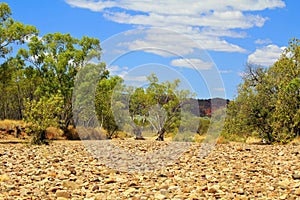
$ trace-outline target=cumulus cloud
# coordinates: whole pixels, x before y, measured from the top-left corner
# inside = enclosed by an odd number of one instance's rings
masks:
[[[66,0],[66,4],[67,3],[73,7],[76,7],[89,9],[96,12],[101,12],[105,9],[110,8],[117,6],[117,2],[111,1],[98,1],[98,2],[87,0]]]
[[[187,0],[183,1],[179,0],[150,1],[150,0],[85,0],[65,0],[70,6],[88,9],[97,12],[101,12],[105,18],[118,23],[135,25],[138,27],[153,27],[168,28],[182,34],[187,35],[200,44],[203,49],[226,52],[246,52],[246,50],[239,46],[226,41],[223,37],[239,38],[243,38],[247,36],[246,32],[240,31],[254,27],[262,27],[268,19],[256,13],[266,9],[272,9],[285,7],[285,3],[281,0],[227,0],[223,1],[215,0],[201,0],[203,1]],[[144,38],[143,41],[135,41],[135,45],[145,45],[152,40],[148,38]],[[169,45],[175,45],[174,41],[169,41]],[[189,47],[186,53],[188,53],[192,47]],[[184,45],[183,49],[188,45]],[[155,51],[154,53],[159,53]]]
[[[257,15],[245,15],[239,11],[232,11],[220,12],[216,11],[209,15],[199,16],[188,16],[170,15],[166,15],[154,13],[146,14],[134,15],[124,12],[107,12],[104,16],[109,19],[116,22],[124,24],[144,25],[151,26],[161,27],[176,26],[190,26],[209,27],[225,29],[241,28],[243,29],[250,28],[254,26],[257,26],[261,27],[267,19]]]
[[[206,62],[202,60],[198,59],[175,59],[171,61],[171,65],[174,66],[178,67],[182,67],[194,69],[203,70],[208,70],[212,68],[213,67],[213,63],[209,62]]]
[[[213,10],[218,11],[237,10],[246,11],[256,11],[275,8],[280,7],[284,7],[285,3],[281,0],[241,0],[237,1],[233,0],[226,0],[222,1],[216,0],[202,0],[201,2],[193,0],[187,0],[183,1],[179,0],[166,0],[162,1],[138,0],[140,1],[132,0],[120,0],[116,1],[112,0],[100,0],[96,1],[92,0],[66,0],[66,2],[72,6],[77,7],[82,7],[87,8],[93,11],[101,11],[108,8],[118,7],[123,9],[148,13],[168,14],[173,15],[195,15],[203,13],[208,13]]]
[[[276,45],[272,44],[267,46],[261,47],[256,49],[256,51],[248,56],[248,62],[264,66],[270,66],[275,63],[283,52],[286,47],[280,47]]]
[[[166,57],[180,55],[185,55],[190,54],[194,52],[194,48],[197,48],[197,43],[189,38],[175,32],[171,32],[167,30],[161,29],[146,29],[148,30],[141,31],[142,37],[137,30],[137,40],[131,41],[119,44],[122,46],[127,46],[128,50],[135,51],[142,50],[146,52],[150,52]]]

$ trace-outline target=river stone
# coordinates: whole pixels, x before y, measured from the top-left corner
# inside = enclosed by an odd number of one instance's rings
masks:
[[[69,198],[71,197],[71,195],[68,191],[64,190],[57,190],[55,194],[57,198],[58,197]]]
[[[154,197],[154,198],[160,200],[168,198],[164,195],[160,193],[156,193]]]
[[[298,174],[293,174],[292,177],[294,180],[300,180],[300,175]]]

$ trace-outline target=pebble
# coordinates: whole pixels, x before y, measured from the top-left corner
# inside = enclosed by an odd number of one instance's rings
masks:
[[[55,194],[57,198],[58,197],[69,198],[71,197],[71,194],[68,192],[64,190],[57,190]]]
[[[299,180],[300,179],[300,175],[298,174],[293,174],[292,177],[294,180]]]
[[[137,190],[134,188],[130,188],[128,189],[124,192],[125,197],[126,196],[127,196]]]
[[[92,191],[98,191],[99,190],[99,186],[98,185],[94,185],[92,189]]]
[[[295,194],[298,196],[300,196],[300,188],[298,188],[295,190]]]
[[[79,186],[76,182],[70,181],[63,181],[62,184],[63,187],[74,190],[79,188]]]
[[[237,194],[242,195],[244,194],[244,190],[242,188],[238,188],[236,192]]]
[[[172,186],[168,187],[168,190],[172,192],[173,191],[179,190],[181,188],[178,186]]]
[[[60,197],[58,197],[57,200],[68,200],[68,198]]]
[[[168,198],[164,195],[160,193],[156,193],[158,194],[155,194],[154,198],[160,200]]]
[[[211,193],[217,193],[218,192],[218,188],[220,187],[215,186],[211,186],[213,187],[208,188],[208,192]]]
[[[300,199],[300,172],[299,155],[294,152],[300,152],[300,145],[296,146],[291,145],[285,146],[238,144],[219,144],[208,154],[204,157],[201,156],[201,144],[193,144],[188,151],[173,163],[162,163],[158,161],[152,170],[145,172],[141,171],[129,172],[120,169],[107,167],[102,159],[95,159],[81,142],[64,142],[56,141],[47,146],[33,146],[21,144],[0,144],[0,152],[10,152],[0,156],[0,199],[14,199],[20,196],[25,199],[29,199],[33,196],[37,196],[41,199],[93,199],[97,200],[108,199],[248,199]],[[120,140],[115,143],[128,152],[135,152],[142,157],[148,152],[153,152],[165,147],[167,142],[132,141]],[[134,168],[130,163],[126,165]]]
[[[2,174],[4,175],[0,175],[0,182],[4,182],[10,180],[10,177],[6,174]]]

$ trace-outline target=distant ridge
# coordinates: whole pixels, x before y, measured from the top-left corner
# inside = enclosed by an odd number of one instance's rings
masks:
[[[186,103],[190,105],[191,105],[190,110],[191,113],[197,116],[204,117],[211,117],[212,112],[213,112],[216,110],[227,106],[230,101],[229,99],[218,98],[206,99],[197,99],[191,98],[187,100],[186,99]]]

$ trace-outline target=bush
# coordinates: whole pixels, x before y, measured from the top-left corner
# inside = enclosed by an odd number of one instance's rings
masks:
[[[64,136],[67,138],[65,139],[72,140],[80,140],[79,134],[75,127],[71,126],[68,126],[67,130],[65,131]]]
[[[291,141],[296,137],[300,135],[300,53],[300,40],[294,39],[293,38],[278,61],[268,68],[249,64],[246,72],[243,78],[243,83],[239,86],[238,95],[234,101],[231,101],[227,110],[227,118],[225,124],[226,135],[238,135],[244,138],[252,136],[252,133],[258,133],[258,137],[268,143],[278,143],[285,144]]]
[[[206,134],[210,126],[210,119],[206,117],[204,118],[205,117],[201,117],[199,120],[199,126],[197,132],[198,134],[202,135]]]
[[[90,128],[80,127],[75,128],[77,129],[76,131],[79,137],[79,139],[84,140],[102,140],[106,139],[106,131],[100,128]]]
[[[32,141],[33,144],[47,144],[46,135],[46,129],[49,127],[54,127],[58,128],[60,124],[59,118],[63,112],[62,106],[63,108],[63,97],[60,95],[51,95],[49,98],[45,97],[41,97],[38,101],[32,100],[27,99],[24,104],[25,105],[24,116],[24,121],[28,123],[29,127],[27,128],[27,132],[33,134]]]
[[[63,138],[63,134],[64,134],[63,130],[56,127],[48,127],[46,130],[46,139],[52,140],[56,140],[61,139]]]

